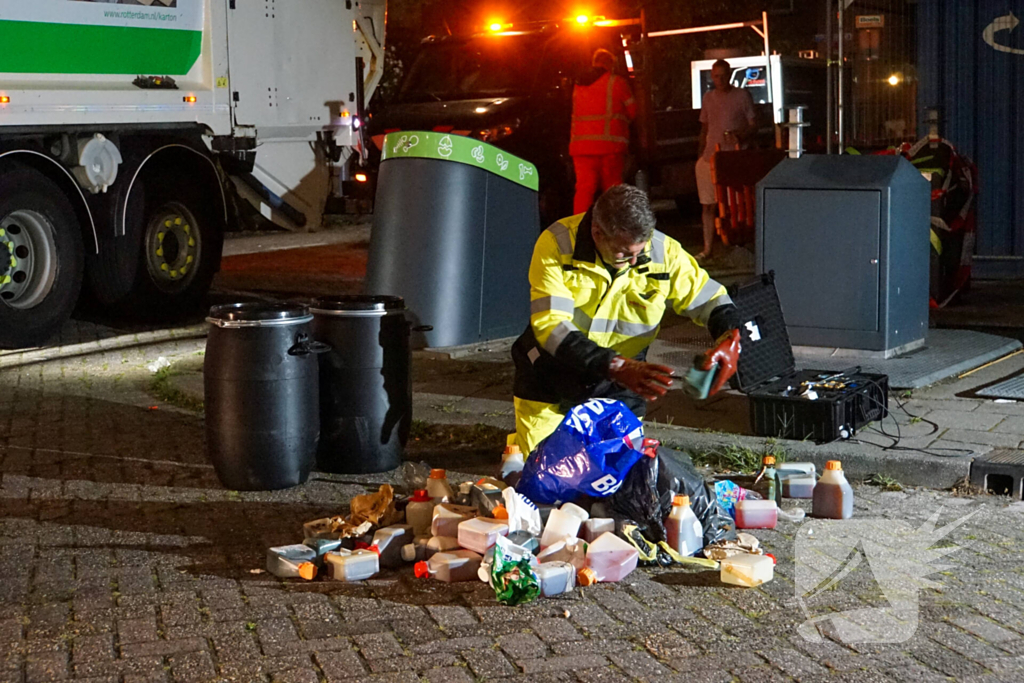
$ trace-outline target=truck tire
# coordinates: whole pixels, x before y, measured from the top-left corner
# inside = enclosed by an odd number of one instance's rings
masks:
[[[81,228],[72,205],[58,185],[34,169],[14,166],[0,174],[0,313],[0,348],[21,348],[40,345],[57,334],[77,303],[83,280],[84,258]]]
[[[203,307],[214,276],[219,268],[223,243],[223,222],[218,201],[211,201],[209,192],[219,192],[219,188],[205,188],[190,178],[168,173],[148,175],[145,185],[145,201],[140,224],[128,227],[141,237],[135,284],[129,297],[129,308],[140,317],[149,320],[174,320],[196,312]]]

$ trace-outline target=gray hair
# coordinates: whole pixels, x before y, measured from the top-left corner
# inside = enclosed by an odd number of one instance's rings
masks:
[[[651,208],[649,199],[646,193],[639,189],[630,185],[620,184],[608,189],[597,201],[594,206],[592,219],[602,233],[612,237],[622,236],[633,240],[634,244],[644,243],[650,240],[656,225],[656,218]]]

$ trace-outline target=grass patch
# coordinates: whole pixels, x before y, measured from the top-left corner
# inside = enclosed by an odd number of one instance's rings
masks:
[[[162,368],[155,374],[149,386],[150,392],[157,399],[174,406],[187,410],[200,413],[204,412],[204,401],[179,390],[170,382],[171,378],[181,373],[171,367]]]
[[[754,448],[737,444],[729,444],[701,450],[697,450],[672,444],[665,444],[669,447],[687,451],[690,455],[695,465],[708,467],[717,472],[755,473],[760,470],[762,462],[764,456],[771,455],[775,457],[777,465],[786,460],[787,454],[784,448],[774,439],[768,439],[758,448]]]
[[[902,491],[904,490],[901,484],[896,480],[888,476],[882,474],[876,473],[866,480],[866,484],[879,487],[884,491]]]
[[[508,430],[484,424],[463,425],[438,424],[425,422],[420,420],[413,420],[410,431],[410,446],[419,447],[467,447],[492,448],[499,452],[505,447]]]

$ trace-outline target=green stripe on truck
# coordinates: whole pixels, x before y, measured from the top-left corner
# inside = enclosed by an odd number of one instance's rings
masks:
[[[201,53],[202,31],[197,31],[46,23],[0,20],[0,73],[86,74],[121,75],[186,75],[191,69]]]

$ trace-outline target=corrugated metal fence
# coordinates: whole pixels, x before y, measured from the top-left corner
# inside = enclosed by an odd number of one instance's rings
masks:
[[[1024,28],[1017,25],[1024,16],[1024,0],[919,0],[917,11],[918,39],[918,111],[919,135],[926,135],[925,110],[937,106],[941,113],[941,133],[978,164],[980,175],[979,217],[976,274],[983,277],[1024,277]]]

